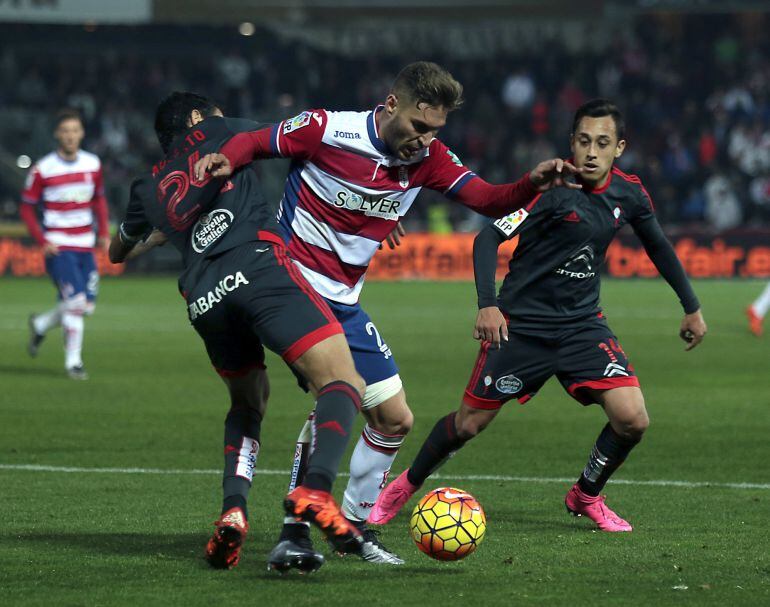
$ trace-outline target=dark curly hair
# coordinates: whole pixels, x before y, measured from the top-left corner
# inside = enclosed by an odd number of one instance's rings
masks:
[[[189,128],[190,115],[194,110],[198,110],[204,118],[211,116],[219,107],[216,103],[209,99],[196,93],[175,91],[160,102],[156,111],[154,128],[162,149],[166,154],[175,137]]]

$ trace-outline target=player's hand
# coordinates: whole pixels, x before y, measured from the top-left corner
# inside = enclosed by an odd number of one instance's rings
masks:
[[[572,189],[581,189],[582,185],[567,178],[580,174],[582,171],[569,162],[559,158],[553,158],[540,163],[533,169],[529,172],[529,177],[533,184],[539,192],[544,192],[555,187],[566,187]]]
[[[707,332],[707,326],[703,318],[701,311],[699,310],[690,314],[685,315],[680,327],[680,336],[687,344],[685,351],[691,350],[702,342]]]
[[[98,245],[104,252],[108,252],[109,250],[111,239],[107,236],[103,236],[98,238]]]
[[[494,306],[481,308],[478,313],[473,334],[474,339],[491,342],[493,348],[500,348],[501,340],[508,341],[508,328],[506,320],[498,307]]]
[[[157,229],[153,229],[151,233],[147,237],[144,241],[144,243],[148,248],[159,247],[165,245],[168,239],[165,234],[161,231]]]
[[[396,228],[387,236],[385,241],[390,249],[392,250],[401,245],[401,237],[406,235],[405,229],[401,223],[398,223]],[[384,244],[380,243],[379,250],[383,250],[383,245]]]
[[[59,254],[59,250],[58,246],[50,242],[46,242],[42,248],[43,253],[46,257],[51,256],[55,256]]]
[[[209,153],[196,162],[194,172],[195,177],[198,182],[203,181],[207,172],[214,177],[228,177],[232,174],[233,169],[229,159],[225,155],[218,153]]]

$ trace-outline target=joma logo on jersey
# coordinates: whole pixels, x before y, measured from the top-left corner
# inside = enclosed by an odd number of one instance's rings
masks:
[[[366,195],[362,195],[345,190],[340,190],[333,201],[334,206],[351,210],[362,211],[365,215],[388,219],[399,219],[398,211],[401,201],[384,197],[378,198],[374,196]]]
[[[207,214],[202,215],[196,224],[193,228],[191,237],[192,241],[192,247],[196,252],[201,253],[210,245],[222,236],[229,228],[232,223],[233,213],[226,209],[216,209]]]
[[[214,305],[220,302],[229,293],[235,290],[241,285],[250,283],[240,270],[236,273],[225,276],[217,285],[214,290],[208,291],[206,295],[198,298],[188,305],[188,309],[190,321],[194,321],[198,317],[212,309]]]
[[[361,135],[359,133],[347,132],[337,130],[333,133],[335,137],[343,139],[361,139]]]

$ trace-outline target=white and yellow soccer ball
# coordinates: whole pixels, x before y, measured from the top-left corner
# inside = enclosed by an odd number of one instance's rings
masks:
[[[470,494],[459,489],[448,487],[436,488],[424,496],[415,507],[410,520],[410,534],[419,549],[432,558],[444,561],[459,560],[474,552],[485,536],[486,528],[486,516],[479,502]]]

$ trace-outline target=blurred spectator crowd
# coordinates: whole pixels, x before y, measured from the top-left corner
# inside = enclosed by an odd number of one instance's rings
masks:
[[[440,136],[467,165],[494,184],[514,179],[545,157],[569,154],[568,139],[573,113],[582,102],[599,95],[615,100],[626,114],[628,149],[619,164],[623,170],[640,175],[654,200],[661,220],[668,225],[705,225],[718,231],[770,221],[770,44],[762,34],[770,20],[720,15],[669,18],[645,17],[628,29],[601,32],[607,41],[575,53],[554,37],[512,55],[494,55],[483,61],[452,57],[379,56],[345,56],[282,37],[260,27],[252,37],[239,36],[235,29],[169,26],[92,28],[0,25],[0,103],[4,118],[0,127],[0,155],[11,160],[25,153],[34,159],[52,149],[51,117],[62,106],[77,106],[86,118],[86,148],[102,156],[113,217],[126,204],[127,184],[161,155],[152,127],[156,103],[172,90],[193,90],[220,100],[228,113],[265,121],[281,119],[305,108],[368,109],[383,99],[399,67],[418,58],[435,60],[448,68],[465,87],[466,104],[452,116]],[[479,226],[479,218],[438,200],[415,210],[409,220],[413,229],[470,230]],[[6,172],[0,174],[0,218],[15,218],[19,191]],[[263,170],[270,195],[278,200],[286,166],[274,163]]]

